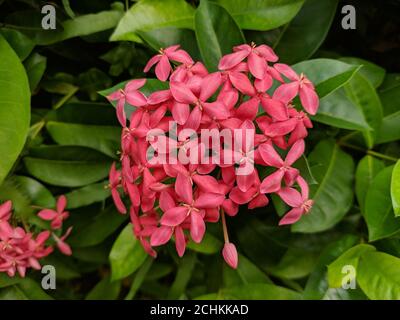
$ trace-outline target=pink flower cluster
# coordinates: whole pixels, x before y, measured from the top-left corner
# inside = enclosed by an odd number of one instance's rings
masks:
[[[122,190],[129,198],[130,206],[129,211],[135,234],[147,252],[155,258],[156,253],[153,247],[165,244],[173,238],[179,256],[183,255],[189,238],[198,244],[202,241],[206,228],[206,222],[218,222],[221,216],[224,230],[225,244],[222,254],[225,260],[231,267],[236,268],[238,257],[235,245],[229,241],[224,215],[235,216],[240,205],[247,205],[249,209],[266,206],[269,201],[267,195],[275,193],[292,208],[280,221],[281,225],[294,223],[310,210],[312,203],[308,198],[308,187],[298,170],[292,166],[304,152],[307,129],[313,126],[307,114],[313,115],[317,112],[319,101],[313,85],[303,74],[299,75],[288,65],[277,63],[278,57],[268,45],[243,44],[233,48],[233,52],[222,57],[218,66],[219,71],[210,73],[201,62],[194,62],[189,54],[177,45],[162,50],[147,63],[144,72],[149,71],[154,65],[157,78],[162,81],[169,81],[169,89],[154,92],[147,97],[140,90],[146,83],[145,78],[129,81],[124,88],[109,95],[107,99],[117,103],[117,117],[123,128],[121,140],[121,169],[117,170],[115,162],[110,169],[110,187],[116,207],[122,213],[126,213],[127,209],[119,194]],[[154,147],[154,137],[147,135],[154,128],[167,133],[170,121],[177,123],[177,132],[190,128],[200,135],[202,129],[233,130],[241,129],[245,132],[253,132],[254,145],[240,144],[236,163],[181,164],[178,160],[175,164],[150,162],[146,155],[149,148]],[[187,151],[190,139],[177,140],[176,149]],[[237,170],[251,163],[255,167],[246,174],[237,175]],[[125,110],[127,105],[134,107],[128,125]],[[297,95],[305,111],[295,108],[293,101]],[[271,173],[262,179],[260,175],[264,168],[270,168]]]
[[[21,277],[25,277],[26,271],[29,267],[40,271],[41,267],[39,260],[47,256],[53,252],[53,245],[46,245],[51,235],[60,251],[67,256],[72,254],[71,248],[65,241],[66,237],[71,233],[71,226],[64,235],[60,237],[48,230],[41,231],[36,235],[19,226],[14,227],[11,223],[12,215],[12,201],[7,201],[0,205],[0,272],[5,272],[12,278],[17,272]],[[56,229],[61,227],[60,220],[60,215],[62,215],[61,221],[68,216],[66,212],[63,212],[67,201],[63,195],[58,199],[57,206],[57,217],[53,218],[52,228]],[[45,209],[39,212],[40,217],[44,216],[49,217],[48,213],[54,211],[49,209]]]

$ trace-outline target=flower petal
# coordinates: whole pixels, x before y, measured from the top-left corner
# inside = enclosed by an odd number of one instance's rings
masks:
[[[188,214],[188,210],[190,210],[186,207],[181,206],[177,207],[174,207],[170,209],[164,213],[160,220],[160,223],[165,226],[176,226],[181,224],[186,218]]]

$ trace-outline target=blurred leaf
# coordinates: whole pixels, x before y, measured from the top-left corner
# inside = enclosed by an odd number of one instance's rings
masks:
[[[6,286],[11,286],[20,282],[22,279],[17,275],[13,277],[9,277],[7,274],[2,272],[1,274],[0,272],[0,289],[3,288],[8,287]]]
[[[368,227],[369,241],[373,241],[394,235],[400,231],[400,220],[394,216],[392,202],[390,194],[390,183],[393,169],[392,165],[379,172],[373,180],[367,191],[365,206],[365,219]]]
[[[19,190],[25,195],[29,198],[31,206],[33,205],[45,208],[51,208],[55,207],[56,203],[55,199],[51,193],[47,188],[37,181],[31,178],[23,176],[14,176],[13,178],[16,183]]]
[[[307,184],[316,184],[318,183],[313,175],[308,161],[304,154],[294,163],[294,164],[292,167],[299,169],[301,173],[303,178],[309,183]]]
[[[75,18],[75,14],[71,8],[69,0],[62,0],[62,3],[65,11],[70,18],[73,19]]]
[[[224,264],[223,270],[224,284],[224,288],[231,287],[252,283],[272,283],[268,276],[249,260],[244,256],[239,254],[239,262],[236,270],[233,269]]]
[[[353,196],[353,188],[352,183],[354,172],[354,163],[352,158],[338,147],[333,141],[327,140],[323,140],[317,144],[315,148],[308,157],[309,162],[313,169],[313,174],[319,184],[310,186],[310,198],[314,200],[314,204],[310,212],[302,217],[299,222],[295,223],[292,228],[292,231],[308,233],[324,231],[332,227],[341,220],[350,208],[352,204]],[[336,205],[340,202],[340,206]]]
[[[19,289],[24,293],[29,300],[53,300],[53,298],[46,293],[44,291],[40,285],[35,281],[29,278],[24,278],[18,285]]]
[[[125,40],[137,42],[142,42],[139,36],[135,33],[139,31],[148,31],[159,28],[165,27],[188,28],[193,28],[193,18],[194,10],[188,3],[183,0],[165,0],[161,1],[155,0],[143,0],[137,3],[136,3],[125,13],[111,37],[111,41],[118,41]]]
[[[382,84],[379,89],[379,94],[383,107],[385,116],[389,115],[396,112],[400,111],[400,73],[390,73],[385,75],[386,76]]]
[[[35,149],[31,149],[30,157],[24,157],[24,163],[28,172],[36,178],[52,185],[74,187],[84,186],[98,181],[104,178],[108,175],[109,166],[111,165],[111,159],[94,150],[81,147],[59,146],[50,146]]]
[[[87,247],[96,245],[102,242],[109,236],[115,232],[127,218],[127,216],[119,214],[112,204],[111,206],[102,211],[93,217],[89,223],[85,224],[85,226],[81,228],[76,228],[71,234],[68,240],[69,244],[74,247]]]
[[[42,259],[41,262],[42,265],[53,265],[56,270],[56,274],[57,280],[67,280],[76,279],[82,276],[80,275],[79,269],[70,258],[61,254],[62,253],[54,252],[52,254]]]
[[[117,158],[117,150],[119,149],[121,133],[121,128],[109,126],[105,126],[87,125],[48,121],[46,127],[54,141],[59,144],[62,145],[78,146],[89,147],[99,151],[113,158]]]
[[[24,63],[24,64],[27,74],[30,86],[30,87],[31,92],[35,92],[34,91],[38,85],[45,71],[47,64],[47,58],[37,53],[33,53]]]
[[[135,276],[133,280],[129,291],[126,297],[125,296],[125,300],[132,300],[141,286],[143,282],[146,278],[146,276],[151,269],[154,259],[149,256],[147,256],[146,260],[139,269]]]
[[[217,70],[218,63],[221,57],[226,54],[231,52],[233,46],[241,44],[245,42],[244,37],[241,31],[234,20],[224,8],[214,3],[207,1],[201,1],[200,5],[196,11],[195,16],[195,29],[197,41],[205,66],[211,71]]]
[[[327,273],[327,265],[329,264],[337,258],[344,252],[356,244],[359,239],[354,235],[347,235],[342,237],[334,242],[326,246],[326,247],[321,254],[314,270],[309,277],[305,286],[303,295],[305,299],[312,300],[319,300],[323,298],[328,290]]]
[[[25,60],[29,55],[32,51],[35,45],[33,41],[28,37],[22,33],[14,29],[10,29],[6,28],[2,27],[4,28],[0,28],[0,33],[7,41],[21,60]]]
[[[358,107],[363,114],[366,121],[372,130],[364,130],[363,134],[367,147],[371,149],[374,145],[376,135],[380,128],[382,122],[383,114],[381,103],[379,98],[373,86],[365,77],[360,74],[355,74],[353,78],[344,86],[347,95],[354,105]]]
[[[97,98],[97,93],[98,91],[108,87],[112,84],[112,80],[107,74],[100,70],[96,68],[92,68],[87,71],[79,75],[77,80],[77,84],[81,91],[86,91],[89,96],[91,101],[95,101]]]
[[[30,93],[28,80],[24,69],[18,57],[4,38],[0,34],[0,50],[1,54],[0,65],[1,78],[0,93],[0,184],[11,169],[18,156],[23,148],[29,130],[30,116]]]
[[[360,58],[354,57],[343,57],[339,59],[339,60],[349,64],[358,65],[356,66],[362,65],[362,66],[359,72],[362,75],[375,87],[373,88],[378,88],[382,83],[385,77],[386,70],[381,67],[369,61]]]
[[[29,299],[19,287],[15,285],[13,285],[0,290],[0,299],[3,300],[27,300]]]
[[[398,160],[393,170],[391,180],[391,196],[393,208],[395,216],[400,216],[400,160]]]
[[[118,298],[121,288],[121,281],[112,281],[111,282],[110,277],[106,277],[99,281],[93,289],[89,292],[85,298],[85,300],[115,300]]]
[[[361,288],[370,299],[375,300],[400,300],[400,274],[398,271],[400,268],[400,259],[384,253],[378,252],[371,252],[363,255],[360,259],[357,271],[357,280]]]
[[[297,279],[302,278],[310,274],[315,265],[317,256],[312,252],[297,249],[289,248],[288,250],[277,265],[269,269],[269,272],[273,275],[280,278],[289,279]]]
[[[111,265],[112,273],[111,277],[113,281],[124,278],[128,276],[137,270],[144,262],[148,256],[144,250],[139,240],[135,238],[133,232],[133,228],[132,224],[128,224],[122,231],[116,240],[113,246],[109,256]]]
[[[326,37],[331,25],[336,12],[338,0],[307,0],[301,9],[293,19],[284,27],[279,35],[278,39],[273,46],[277,54],[284,63],[290,64],[305,60],[312,56],[321,45]]]
[[[82,188],[74,190],[70,192],[65,194],[67,201],[67,209],[73,209],[89,205],[93,203],[103,201],[110,196],[110,190],[106,188],[106,181],[98,183],[89,185]]]
[[[355,180],[355,191],[360,208],[362,213],[364,213],[364,208],[367,191],[372,181],[377,174],[385,167],[382,161],[373,157],[369,155],[367,155],[360,160],[357,166]]]
[[[187,244],[187,248],[205,254],[213,254],[218,252],[223,249],[222,248],[222,242],[217,238],[211,234],[210,233],[206,233],[203,238],[203,239],[201,243],[196,243],[190,240]]]
[[[300,10],[305,0],[273,0],[275,1],[267,0],[214,0],[226,9],[233,17],[238,24],[243,29],[256,30],[260,30],[264,31],[274,29],[291,21]]]
[[[196,253],[190,252],[180,259],[177,273],[174,281],[170,287],[167,298],[170,299],[179,299],[184,293],[187,285],[192,276],[192,275],[197,259]]]
[[[348,265],[354,267],[354,270],[357,270],[359,260],[361,256],[367,252],[374,251],[376,250],[374,246],[366,244],[360,244],[353,247],[345,252],[328,266],[328,278],[329,286],[334,288],[338,288],[342,287],[342,282],[344,277],[346,273],[343,272],[343,267]],[[346,278],[348,281],[355,280],[349,278],[350,273]]]
[[[395,141],[400,139],[400,111],[393,113],[383,118],[382,123],[379,130],[377,134],[376,142],[377,144],[391,142],[391,141]]]

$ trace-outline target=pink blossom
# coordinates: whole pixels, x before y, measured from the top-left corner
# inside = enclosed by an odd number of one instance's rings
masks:
[[[59,229],[62,227],[63,221],[69,217],[69,213],[68,211],[64,211],[66,207],[66,197],[62,195],[58,198],[57,203],[56,210],[48,209],[44,209],[39,212],[38,215],[41,219],[51,221],[51,225],[52,229]]]

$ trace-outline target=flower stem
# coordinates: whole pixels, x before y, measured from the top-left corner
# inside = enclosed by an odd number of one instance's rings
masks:
[[[398,160],[399,159],[389,156],[385,155],[381,153],[371,150],[366,150],[360,147],[350,144],[343,142],[342,142],[337,143],[341,146],[359,151],[360,151],[372,156],[386,160],[397,162]]]
[[[229,238],[226,224],[226,220],[224,211],[221,207],[221,213],[222,223],[224,238],[225,243],[229,243]]]

